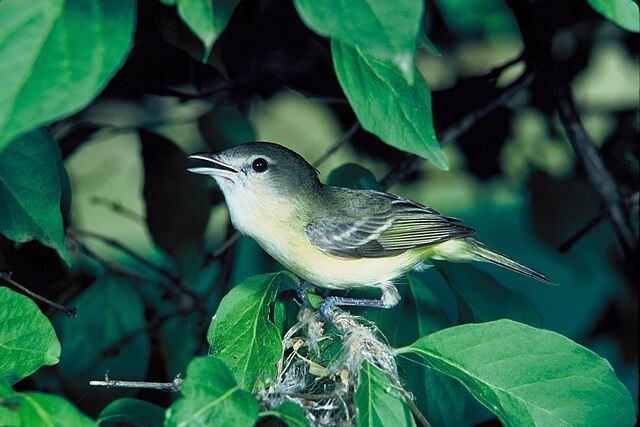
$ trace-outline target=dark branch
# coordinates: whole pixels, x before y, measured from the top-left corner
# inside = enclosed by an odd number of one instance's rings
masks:
[[[544,16],[535,7],[544,7],[541,3],[525,2],[518,0],[510,0],[509,2],[518,23],[530,59],[536,61],[540,68],[540,72],[548,86],[555,100],[559,116],[577,158],[584,170],[590,185],[595,189],[606,212],[606,216],[612,225],[618,240],[624,252],[629,267],[638,260],[636,258],[638,246],[630,216],[624,209],[623,200],[615,180],[604,164],[597,147],[592,140],[583,125],[573,98],[570,86],[563,77],[551,52],[550,40],[553,34],[549,31],[551,27],[549,23],[540,21],[538,16]]]
[[[4,280],[7,283],[19,289],[33,298],[38,300],[66,314],[68,317],[75,318],[77,314],[77,307],[68,308],[63,305],[54,302],[30,290],[12,279],[12,273],[8,272],[0,271],[0,279]]]

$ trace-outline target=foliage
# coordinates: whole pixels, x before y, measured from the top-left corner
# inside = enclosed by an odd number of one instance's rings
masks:
[[[638,2],[584,0],[566,7],[555,2],[382,0],[263,2],[255,0],[98,0],[0,1],[0,293],[0,425],[285,425],[298,427],[325,424],[466,426],[496,418],[505,425],[633,425],[637,408],[637,271],[630,267],[636,258],[623,230],[637,231],[638,154],[637,78],[637,62],[629,59],[638,25]],[[466,220],[484,242],[543,271],[561,284],[552,289],[495,269],[439,262],[408,274],[398,284],[402,299],[392,310],[330,310],[324,319],[315,311],[327,293],[310,294],[311,307],[296,303],[294,288],[300,283],[246,237],[236,242],[220,190],[203,177],[186,173],[188,152],[221,150],[252,139],[278,141],[314,161],[325,183],[381,191],[396,183],[394,191]],[[89,386],[89,380],[162,382],[173,394]],[[555,120],[554,111],[574,108],[571,89],[584,119]],[[584,126],[599,149],[585,163],[585,141],[574,132]],[[545,63],[544,48],[530,42],[548,37],[554,47]],[[608,215],[617,197],[627,218]],[[595,180],[592,167],[600,162],[607,174]],[[378,299],[379,293],[357,290],[354,295]],[[609,79],[609,62],[620,76]],[[585,166],[576,169],[573,152]],[[567,254],[555,248],[573,245]]]

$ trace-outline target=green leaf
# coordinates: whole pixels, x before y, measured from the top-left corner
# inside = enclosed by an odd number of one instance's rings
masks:
[[[141,129],[139,133],[142,146],[142,155],[144,166],[144,184],[143,193],[146,204],[146,216],[148,229],[155,243],[175,260],[184,276],[191,278],[201,273],[201,261],[199,257],[202,245],[202,239],[209,217],[210,207],[206,178],[187,172],[189,164],[186,154],[170,140],[160,135]]]
[[[369,56],[359,49],[334,40],[331,47],[336,74],[343,90],[359,121],[364,129],[375,134],[388,144],[402,150],[427,158],[443,169],[448,169],[448,163],[438,143],[433,125],[431,102],[431,94],[427,84],[417,70],[413,86],[409,85],[398,71],[388,64]]]
[[[0,379],[5,379],[13,384],[30,375],[44,365],[53,365],[59,362],[61,348],[57,337],[51,324],[31,299],[5,287],[0,287]]]
[[[105,408],[101,411],[97,421],[100,426],[116,426],[125,424],[129,426],[145,427],[162,426],[164,422],[164,408],[143,400],[128,398],[122,398],[112,402]]]
[[[240,0],[176,0],[171,3],[164,1],[165,4],[176,4],[178,13],[183,21],[202,42],[205,48],[205,52],[202,62],[207,62],[214,44],[226,27],[236,6],[239,4]]]
[[[2,22],[0,29],[0,79],[4,88],[0,93],[0,148],[19,135],[31,129],[77,111],[84,107],[100,92],[123,63],[131,47],[135,25],[136,2],[129,0],[98,0],[89,2],[82,0],[5,0],[0,3]]]
[[[12,422],[19,420],[18,425],[27,426],[75,427],[91,426],[95,426],[95,422],[77,409],[74,405],[67,400],[57,396],[36,392],[28,392],[26,393],[17,393],[8,397],[4,403],[15,415],[11,418]],[[0,410],[0,425],[15,425],[17,424],[5,424],[3,418],[4,414]]]
[[[538,426],[583,425],[595,426],[602,425],[631,426],[635,422],[634,406],[628,391],[616,377],[609,363],[591,351],[554,332],[538,329],[505,319],[486,323],[455,326],[424,337],[409,346],[396,350],[399,354],[413,352],[422,356],[427,364],[445,374],[457,379],[471,392],[473,396],[495,414],[506,425],[534,425]]]
[[[289,427],[307,427],[309,424],[302,410],[298,405],[291,401],[288,401],[281,404],[276,410],[268,411],[263,414],[266,416],[272,416],[276,417],[286,424]]]
[[[12,405],[9,399],[14,393],[9,382],[0,376],[0,426],[15,426],[20,425],[20,417],[18,413],[18,406],[14,404]]]
[[[415,403],[434,427],[460,425],[464,414],[466,402],[462,385],[455,380],[431,368],[424,365],[418,356],[412,355],[408,358],[399,358],[398,363],[407,378],[405,386],[415,397]],[[396,344],[407,344],[421,337],[450,326],[451,323],[446,314],[441,308],[441,304],[427,286],[413,274],[408,274],[403,310],[398,322],[398,328]]]
[[[66,392],[77,398],[81,397],[86,400],[90,388],[88,384],[89,380],[103,377],[107,371],[114,378],[132,380],[144,380],[148,365],[150,353],[150,341],[148,333],[145,329],[144,306],[141,298],[131,282],[124,277],[102,276],[70,304],[78,307],[78,317],[74,319],[60,317],[55,320],[61,331],[62,353],[61,362],[58,366]]]
[[[280,281],[279,272],[250,277],[235,287],[223,298],[210,326],[207,338],[211,348],[211,355],[218,357],[229,367],[241,389],[252,391],[258,379],[264,380],[275,377],[276,371],[276,364],[281,357],[282,345],[278,329],[269,318],[270,305],[276,298]]]
[[[356,419],[358,427],[365,426],[371,427],[376,426],[416,426],[412,414],[400,394],[396,391],[394,386],[385,373],[372,365],[368,362],[364,362],[360,371],[360,383],[354,395],[354,402],[356,409]]]
[[[436,266],[442,273],[454,292],[458,305],[458,311],[460,323],[478,323],[507,318],[536,327],[541,327],[545,324],[542,316],[532,302],[524,296],[504,287],[490,275],[471,265],[459,264],[454,265],[440,262]]]
[[[640,14],[637,2],[630,0],[587,0],[591,7],[610,21],[629,31],[636,32],[640,32]]]
[[[382,189],[375,177],[369,170],[359,165],[353,163],[349,163],[339,167],[331,172],[327,179],[327,185],[344,187],[356,189],[371,189],[380,191]]]
[[[177,400],[166,412],[166,426],[223,426],[252,426],[258,418],[258,406],[257,402],[250,393],[244,390],[237,384],[228,368],[220,359],[211,356],[195,358],[189,365],[181,390],[183,397]]]
[[[35,239],[57,251],[60,257],[69,263],[69,256],[64,245],[64,232],[60,206],[61,194],[62,159],[58,146],[48,133],[37,129],[0,148],[0,233],[13,241],[24,242]]]
[[[330,0],[326,1],[304,0],[295,0],[294,3],[300,16],[307,26],[319,34],[359,49],[367,55],[384,62],[393,63],[411,85],[416,71],[413,61],[418,33],[420,29],[424,6],[424,2],[420,0],[399,0],[391,2],[386,0]]]

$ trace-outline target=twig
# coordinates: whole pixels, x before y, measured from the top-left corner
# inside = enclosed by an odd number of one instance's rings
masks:
[[[402,396],[412,412],[417,419],[420,424],[424,427],[431,427],[431,425],[424,414],[420,410],[415,404],[411,396],[404,388],[396,378],[392,376],[387,374],[387,376]]]
[[[77,314],[77,307],[68,308],[65,306],[54,302],[30,290],[12,279],[12,272],[0,271],[0,278],[4,280],[7,283],[19,289],[33,298],[45,303],[54,308],[64,313],[71,318],[75,318]]]
[[[180,278],[164,268],[153,263],[118,241],[106,236],[93,232],[69,228],[67,231],[70,237],[78,242],[77,236],[82,236],[99,240],[106,244],[115,248],[121,251],[140,263],[169,280],[172,286],[162,281],[158,281],[158,283],[174,293],[178,293],[190,297],[192,302],[197,305],[201,304],[201,296],[186,288]]]
[[[164,383],[156,382],[129,381],[113,380],[109,380],[108,374],[106,374],[104,381],[91,380],[89,384],[92,386],[102,386],[110,388],[112,387],[125,388],[148,389],[154,389],[169,392],[180,392],[183,380],[180,375],[176,376],[173,381]]]
[[[71,235],[67,235],[67,239],[73,244],[74,248],[87,257],[95,261],[101,265],[107,270],[116,275],[129,276],[135,279],[151,283],[155,283],[157,281],[133,271],[123,268],[111,261],[100,256],[75,237]],[[174,293],[178,292],[171,286],[164,284]]]
[[[90,202],[96,205],[106,207],[123,216],[137,223],[143,223],[147,220],[144,216],[130,209],[125,207],[121,204],[101,196],[95,196],[90,198]]]
[[[571,237],[558,246],[558,250],[563,253],[567,252],[574,244],[588,233],[607,217],[606,212],[601,212],[590,220]],[[639,193],[637,192],[629,196],[625,201],[625,207],[636,216],[639,208]]]
[[[508,86],[501,90],[498,96],[479,108],[468,113],[452,125],[440,133],[438,137],[440,145],[444,147],[466,132],[481,119],[508,101],[521,91],[530,86],[534,79],[535,72],[528,67],[519,78]],[[417,170],[424,159],[415,155],[409,155],[398,164],[380,181],[380,185],[383,189],[387,189]]]
[[[350,140],[353,136],[360,128],[360,123],[356,121],[350,128],[338,141],[328,148],[326,152],[321,155],[313,164],[314,167],[318,167],[325,161],[334,153],[346,142]]]
[[[628,266],[632,266],[637,260],[638,244],[629,215],[624,210],[623,201],[615,180],[604,164],[596,146],[584,127],[575,104],[569,84],[565,81],[551,52],[550,43],[551,36],[550,31],[544,29],[549,28],[548,23],[540,22],[537,16],[543,16],[539,11],[531,9],[534,5],[528,2],[509,0],[509,4],[514,13],[527,49],[536,54],[531,56],[537,59],[542,72],[555,100],[559,116],[577,158],[581,164],[591,185],[596,191],[605,209],[606,213],[624,253]]]

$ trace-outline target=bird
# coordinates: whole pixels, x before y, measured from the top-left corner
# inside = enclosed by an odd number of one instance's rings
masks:
[[[217,153],[199,152],[188,157],[208,162],[205,166],[187,168],[190,172],[207,175],[214,179],[224,195],[232,224],[240,233],[251,237],[272,257],[308,284],[332,290],[378,288],[381,292],[381,299],[364,299],[330,296],[323,300],[324,311],[330,306],[358,306],[392,308],[401,300],[395,284],[399,277],[431,259],[453,262],[489,262],[549,284],[556,284],[543,274],[510,257],[490,248],[474,238],[475,230],[460,224],[461,220],[441,214],[432,208],[407,198],[381,191],[345,188],[322,184],[316,169],[297,153],[283,146],[269,142],[247,142]]]

